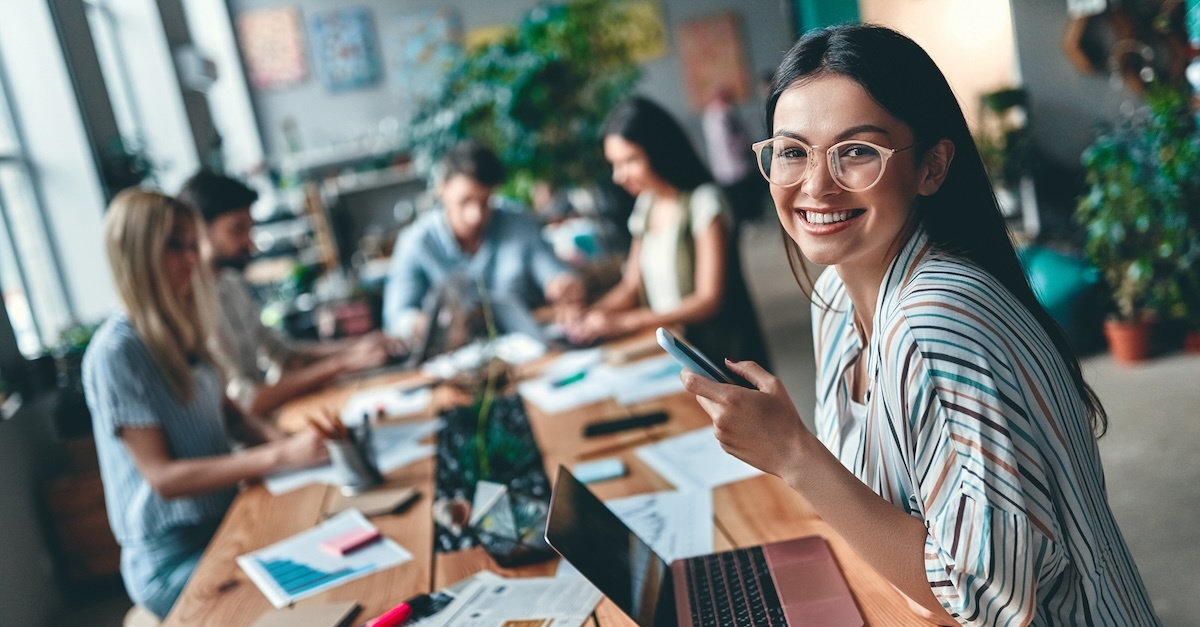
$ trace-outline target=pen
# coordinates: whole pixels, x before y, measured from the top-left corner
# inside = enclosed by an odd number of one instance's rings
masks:
[[[587,374],[586,370],[579,372],[554,381],[551,384],[552,387],[557,388],[565,386],[579,381],[585,378]]]

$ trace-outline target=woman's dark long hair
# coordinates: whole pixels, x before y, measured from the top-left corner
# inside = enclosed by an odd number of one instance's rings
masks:
[[[945,138],[953,142],[956,152],[943,184],[935,194],[917,199],[911,227],[924,229],[934,249],[971,260],[999,280],[1035,318],[1053,342],[1087,408],[1094,430],[1101,435],[1107,428],[1107,415],[1099,399],[1083,378],[1078,360],[1063,331],[1037,300],[1020,265],[981,158],[955,96],[940,70],[926,52],[908,37],[890,29],[874,25],[858,24],[828,27],[808,33],[795,44],[778,67],[766,108],[767,132],[774,134],[774,113],[780,96],[797,82],[829,75],[843,76],[857,82],[882,107],[913,130],[919,151],[926,151]],[[804,288],[810,291],[814,282],[804,266],[799,248],[784,231],[783,238],[793,273]]]
[[[639,146],[646,152],[650,167],[656,175],[680,191],[691,191],[700,185],[714,181],[711,173],[700,157],[684,129],[665,109],[646,98],[635,96],[622,102],[607,116],[602,129],[602,136],[615,135]]]

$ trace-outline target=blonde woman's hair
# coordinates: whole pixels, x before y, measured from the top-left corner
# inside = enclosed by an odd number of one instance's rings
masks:
[[[198,257],[190,295],[182,298],[176,294],[164,269],[163,258],[176,220],[193,222],[198,240],[203,240],[203,226],[196,211],[189,206],[161,193],[142,189],[129,189],[118,194],[110,204],[104,222],[106,250],[115,283],[131,324],[145,343],[175,396],[184,402],[190,402],[196,394],[190,363],[199,360],[213,361],[212,339],[214,335],[215,294],[210,273]]]

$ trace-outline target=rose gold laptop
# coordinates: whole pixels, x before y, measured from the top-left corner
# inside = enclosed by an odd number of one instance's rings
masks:
[[[560,466],[551,501],[546,533],[548,543],[641,627],[779,627],[783,626],[860,627],[864,623],[846,583],[824,539],[814,536],[678,560],[668,564],[565,468]]]

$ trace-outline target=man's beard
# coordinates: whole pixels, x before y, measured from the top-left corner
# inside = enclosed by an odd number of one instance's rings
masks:
[[[214,264],[217,269],[231,269],[239,272],[243,272],[253,258],[252,255],[246,254],[232,257],[214,257]]]

